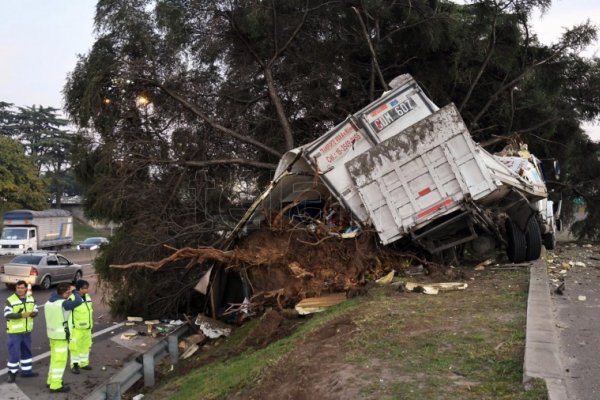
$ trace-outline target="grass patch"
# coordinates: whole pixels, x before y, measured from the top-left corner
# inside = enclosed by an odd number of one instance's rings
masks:
[[[251,329],[251,325],[237,331],[219,346],[218,355],[226,360],[214,362],[207,366],[193,370],[187,375],[168,381],[148,396],[149,399],[160,399],[169,398],[175,400],[186,400],[192,398],[207,399],[215,399],[226,398],[228,394],[255,383],[265,369],[276,366],[294,347],[306,334],[317,329],[333,319],[358,307],[359,301],[353,299],[338,305],[309,319],[289,336],[274,343],[263,349],[255,350],[250,348],[241,354],[230,358],[225,354],[237,346]]]
[[[81,242],[89,237],[101,236],[105,236],[104,234],[85,223],[76,218],[73,218],[73,234],[75,243]]]
[[[390,288],[376,288],[366,296],[349,300],[325,312],[309,318],[291,335],[259,350],[249,348],[240,353],[239,345],[257,321],[252,322],[235,331],[232,336],[188,364],[189,374],[181,376],[186,364],[178,365],[172,375],[177,377],[163,382],[159,388],[148,394],[149,399],[178,399],[199,398],[206,399],[245,398],[247,392],[254,398],[261,398],[282,387],[300,386],[309,394],[328,389],[327,398],[404,399],[507,399],[528,400],[548,398],[544,381],[534,380],[526,392],[522,384],[528,280],[528,269],[513,271],[485,272],[477,276],[466,291],[442,293],[436,296],[398,292]],[[342,317],[351,320],[352,328],[340,340],[337,333],[326,344],[329,353],[322,353],[318,347],[320,335],[309,336],[320,329],[331,328]],[[270,387],[268,382],[270,377],[281,377],[282,381]],[[340,387],[352,389],[337,396]],[[331,352],[332,343],[337,350]]]

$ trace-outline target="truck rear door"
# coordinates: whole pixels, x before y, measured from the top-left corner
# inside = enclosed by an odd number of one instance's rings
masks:
[[[442,215],[448,214],[460,208],[462,200],[468,195],[475,200],[485,196],[496,188],[487,169],[477,154],[477,148],[455,107],[450,105],[404,131],[399,135],[392,137],[346,164],[349,173],[356,185],[367,211],[383,243],[387,244],[399,239],[410,230],[419,228]]]

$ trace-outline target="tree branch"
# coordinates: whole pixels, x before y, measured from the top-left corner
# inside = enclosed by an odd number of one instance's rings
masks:
[[[487,54],[485,59],[480,68],[475,79],[470,86],[468,91],[465,97],[458,108],[460,113],[469,100],[471,96],[474,89],[478,83],[483,73],[490,61],[495,48],[496,38],[497,7],[492,24],[492,27],[490,39],[487,50]]]
[[[189,161],[185,161],[181,164],[190,167],[205,167],[214,165],[233,164],[246,165],[266,169],[274,170],[277,168],[277,164],[267,163],[251,160],[242,159],[238,158],[232,159],[223,159],[211,160],[195,161],[191,160]]]
[[[204,113],[197,107],[175,92],[158,83],[154,82],[153,84],[160,88],[165,93],[177,101],[190,111],[201,118],[205,122],[211,126],[214,129],[229,135],[245,143],[252,145],[280,158],[282,154],[276,150],[270,147],[265,145],[257,140],[240,134],[215,122]]]
[[[371,53],[373,63],[381,84],[384,90],[390,90],[384,78],[377,59],[376,53],[371,41],[365,24],[357,8],[356,7],[352,7],[357,16],[359,21],[368,46]]]

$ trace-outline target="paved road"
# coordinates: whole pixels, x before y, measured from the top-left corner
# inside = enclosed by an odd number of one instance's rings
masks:
[[[101,303],[102,295],[97,286],[97,281],[92,263],[96,253],[95,251],[66,251],[61,253],[71,261],[82,265],[83,269],[83,278],[90,282],[90,294],[94,302],[95,314],[93,332],[101,331],[113,325],[109,315],[109,307]],[[44,290],[37,288],[33,288],[33,294],[40,309],[40,314],[34,319],[34,330],[32,336],[32,348],[34,357],[49,351],[49,346],[45,331],[46,329],[43,311],[43,305],[48,299],[51,293],[55,291],[55,285],[48,290]],[[6,374],[6,364],[7,355],[5,322],[4,321],[0,334],[0,377]],[[0,288],[0,300],[4,301],[15,291],[8,289],[3,284]],[[0,259],[0,265],[8,262],[14,256],[2,256]]]
[[[598,349],[600,349],[600,259],[600,244],[593,247],[583,247],[575,245],[567,245],[558,248],[556,252],[557,259],[550,265],[551,276],[557,279],[563,274],[565,282],[565,289],[562,295],[553,293],[552,301],[554,308],[554,320],[558,329],[559,339],[559,350],[563,367],[565,372],[567,386],[570,398],[580,400],[600,400],[600,364],[598,360]],[[565,273],[560,274],[560,270],[566,271],[561,263],[570,261],[575,262],[583,262],[585,267],[576,264]]]

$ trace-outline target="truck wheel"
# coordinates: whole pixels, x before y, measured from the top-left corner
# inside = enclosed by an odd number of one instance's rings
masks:
[[[529,219],[527,227],[526,238],[527,245],[526,260],[527,261],[537,260],[541,254],[542,241],[540,228],[536,218],[533,217]]]
[[[555,248],[556,242],[556,238],[554,233],[549,233],[543,236],[543,243],[546,249],[548,250],[552,250]]]
[[[40,288],[44,290],[50,289],[51,283],[50,277],[46,276],[41,282],[40,284]]]
[[[510,218],[507,218],[505,223],[507,238],[507,247],[506,252],[508,257],[511,262],[516,263],[520,263],[524,261],[526,257],[527,245],[525,236],[521,230],[514,224]]]

